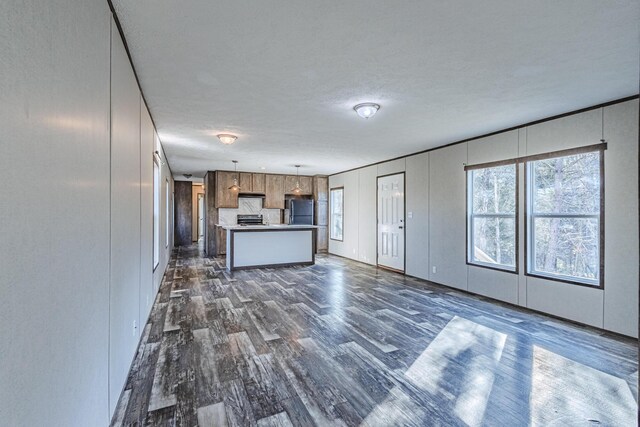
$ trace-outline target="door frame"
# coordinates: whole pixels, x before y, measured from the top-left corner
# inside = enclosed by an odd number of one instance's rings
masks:
[[[200,222],[202,216],[202,220],[204,223],[204,199],[205,193],[197,193],[196,202],[196,220],[197,224],[196,231],[196,241],[200,240],[201,232],[205,231],[202,230]],[[201,200],[203,204],[202,211],[200,205]],[[202,235],[204,236],[204,232]]]
[[[375,226],[376,244],[376,267],[403,274],[406,274],[406,233],[407,229],[406,216],[406,189],[407,185],[406,180],[406,171],[402,171],[376,176],[376,222]],[[399,270],[379,264],[379,248],[378,241],[379,235],[378,231],[379,219],[378,215],[379,209],[379,202],[378,198],[379,192],[379,179],[396,175],[403,175],[403,211],[404,215],[403,222],[404,223],[403,230],[403,270]]]

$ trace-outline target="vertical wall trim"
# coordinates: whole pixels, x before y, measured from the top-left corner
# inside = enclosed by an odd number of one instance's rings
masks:
[[[428,256],[428,262],[427,279],[432,280],[432,262],[431,239],[431,225],[430,223],[432,206],[431,199],[431,187],[432,183],[431,176],[431,154],[428,155],[427,164],[428,168],[427,175],[428,183],[427,187],[428,195],[427,218],[428,226],[428,236],[427,240]]]
[[[527,222],[528,208],[526,203],[527,199],[527,189],[525,184],[524,187],[524,202],[525,200],[524,209],[524,226],[523,230],[524,242],[524,252],[525,252],[523,264],[523,275],[528,269],[528,260],[526,254],[526,245],[528,245],[527,233],[528,233],[526,226]],[[529,307],[528,300],[529,302],[528,293],[528,276],[524,275],[525,295],[525,307]],[[528,156],[528,127],[524,127],[524,139],[525,151]],[[524,182],[526,180],[526,165],[523,165]]]
[[[469,197],[468,193],[469,191],[468,176],[466,172],[465,173],[465,222],[466,225],[465,230],[465,261],[469,258],[469,244],[472,240],[469,239]],[[465,262],[466,276],[466,290],[469,291],[469,273],[470,269],[469,264]],[[463,166],[466,166],[469,162],[469,145],[470,144],[466,143],[466,157],[465,162]],[[516,229],[517,227],[517,212],[518,200],[516,200]],[[518,197],[517,188],[516,190],[516,198]],[[516,263],[516,270],[519,263]],[[516,247],[517,245],[517,237],[516,239]],[[518,234],[516,231],[516,238]],[[517,182],[517,176],[516,178],[516,184]],[[516,168],[517,170],[517,163]],[[516,252],[517,254],[517,247]]]
[[[107,331],[108,331],[107,342],[108,355],[107,362],[107,414],[111,419],[111,396],[110,392],[111,388],[111,364],[109,359],[111,352],[111,266],[112,228],[111,220],[112,216],[112,205],[111,201],[112,187],[112,146],[111,148],[112,132],[111,126],[112,120],[112,42],[113,22],[111,14],[109,14],[109,56],[108,60],[109,64],[109,104],[108,127],[109,155],[109,192],[108,196],[109,200],[109,234],[108,283],[108,297],[107,304],[108,308]]]
[[[139,268],[138,289],[138,320],[137,331],[136,331],[138,339],[140,338],[141,322],[141,313],[140,308],[142,293],[141,289],[142,285],[142,238],[143,234],[142,229],[142,158],[142,130],[141,95],[138,98],[138,114],[139,118],[138,123],[139,123],[138,142],[139,160],[138,158],[139,179],[138,183],[139,189],[139,201],[138,205],[139,215],[139,258],[140,264]],[[126,381],[124,387],[126,387]]]
[[[599,161],[601,182],[600,183],[600,209],[599,228],[600,240],[599,244],[600,272],[600,283],[602,287],[604,285],[605,263],[605,247],[606,243],[605,238],[605,162],[605,153],[601,151]],[[605,325],[605,316],[606,298],[607,292],[602,291],[602,323],[600,327],[604,329]],[[601,142],[605,144],[604,129],[605,124],[604,117],[604,107],[601,107]]]

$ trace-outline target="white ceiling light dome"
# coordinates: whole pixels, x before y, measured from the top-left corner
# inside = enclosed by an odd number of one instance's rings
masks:
[[[373,117],[377,112],[380,108],[380,105],[375,103],[360,103],[353,107],[353,108],[360,117],[367,119]]]
[[[232,144],[237,140],[237,136],[230,134],[218,134],[217,136],[222,143],[226,145],[228,145]]]

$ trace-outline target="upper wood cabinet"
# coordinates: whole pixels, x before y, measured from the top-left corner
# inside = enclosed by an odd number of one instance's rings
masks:
[[[239,172],[239,179],[240,193],[250,193],[265,194],[265,174],[261,173]]]
[[[249,193],[253,192],[253,186],[252,173],[243,172],[239,172],[239,180],[240,192],[245,193]]]
[[[265,197],[263,205],[264,208],[275,209],[284,209],[285,205],[284,192],[284,176],[280,175],[265,175]]]
[[[265,174],[261,173],[252,173],[252,192],[257,193],[264,194],[265,192]]]
[[[238,192],[228,189],[234,184],[234,178],[237,178],[239,174],[235,172],[220,171],[216,171],[216,189],[215,208],[238,208]]]
[[[313,180],[311,176],[299,176],[289,175],[285,177],[284,190],[286,194],[294,194],[292,190],[296,187],[296,182],[299,182],[300,188],[301,190],[299,194],[304,195],[313,195]]]
[[[314,185],[313,187],[314,199],[319,200],[328,201],[328,177],[324,176],[313,176]]]

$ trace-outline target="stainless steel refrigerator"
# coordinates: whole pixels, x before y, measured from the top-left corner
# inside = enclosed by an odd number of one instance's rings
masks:
[[[309,199],[291,199],[289,203],[289,224],[313,225],[314,211],[314,201]]]

